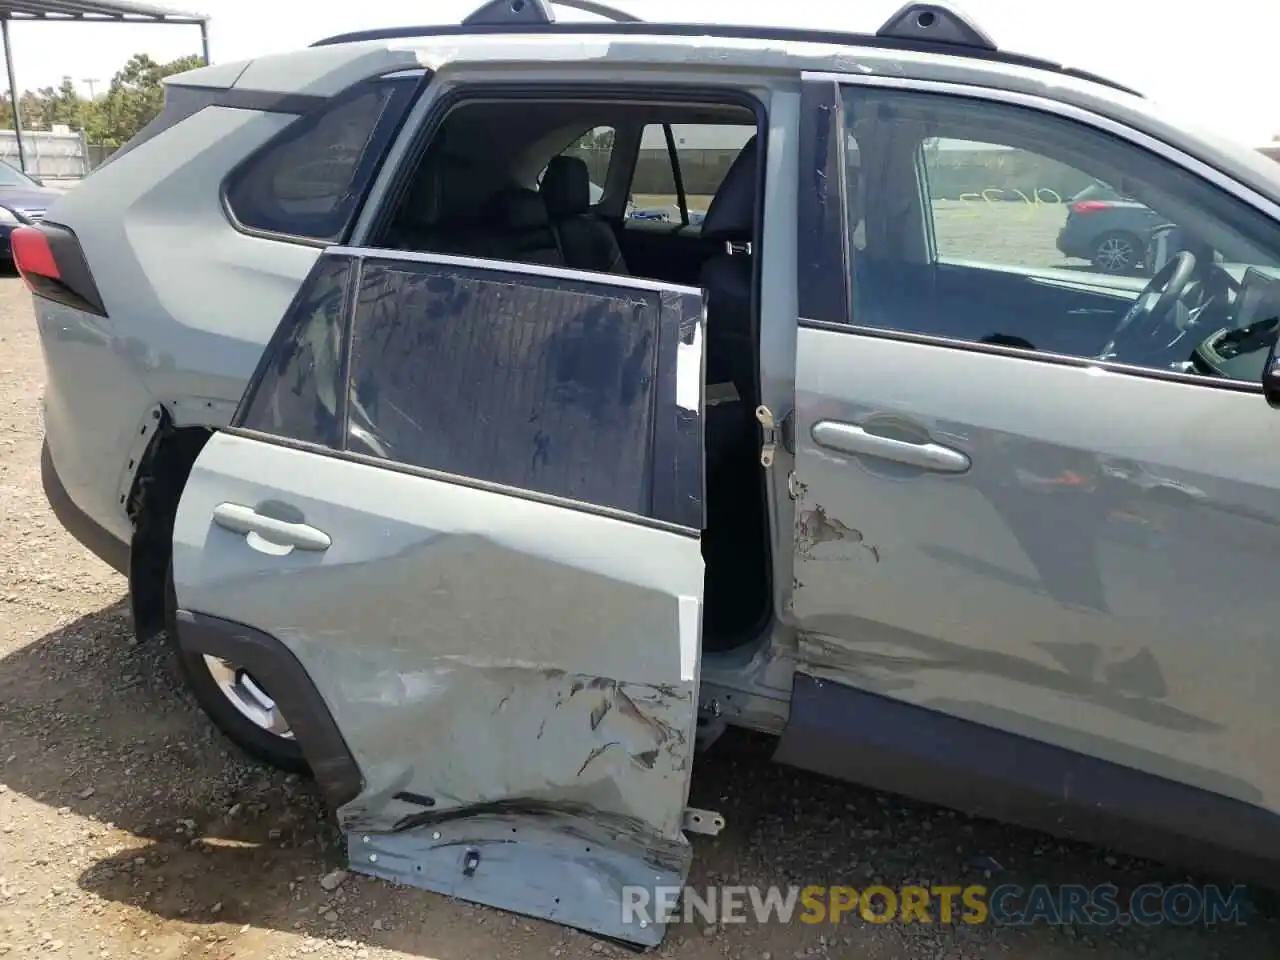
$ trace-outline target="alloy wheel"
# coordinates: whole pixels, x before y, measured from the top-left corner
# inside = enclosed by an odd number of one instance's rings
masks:
[[[274,701],[246,670],[230,661],[206,654],[203,658],[207,669],[223,695],[239,713],[263,731],[285,739],[293,740],[293,733],[287,720]]]

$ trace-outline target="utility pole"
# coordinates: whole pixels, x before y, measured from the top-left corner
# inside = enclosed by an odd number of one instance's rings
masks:
[[[81,81],[89,87],[89,98],[91,101],[95,99],[96,95],[96,85],[99,81],[98,78],[85,78]]]

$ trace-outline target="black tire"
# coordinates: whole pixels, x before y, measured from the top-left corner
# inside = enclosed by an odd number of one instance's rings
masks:
[[[1100,272],[1116,275],[1132,275],[1143,268],[1145,255],[1145,246],[1140,238],[1134,234],[1123,231],[1109,231],[1095,240],[1090,259],[1093,266]],[[1128,252],[1123,264],[1118,263],[1117,256],[1125,248]]]
[[[309,770],[297,740],[282,737],[263,729],[241,714],[221,690],[201,655],[182,650],[177,642],[176,623],[176,596],[171,562],[166,573],[166,633],[188,689],[212,722],[233,742],[251,756],[279,769],[300,774],[308,774]]]

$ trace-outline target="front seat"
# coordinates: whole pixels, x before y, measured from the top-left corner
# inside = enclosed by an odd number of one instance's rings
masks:
[[[590,185],[589,168],[582,158],[558,155],[550,161],[544,173],[540,188],[567,266],[572,268],[605,273],[627,274],[628,270],[615,235],[610,226],[590,213]]]
[[[705,261],[699,280],[707,299],[707,374],[709,383],[732,382],[743,399],[750,402],[754,394],[755,366],[752,315],[752,295],[754,271],[753,252],[758,186],[758,139],[753,136],[744,146],[730,167],[706,214],[701,229],[701,238],[722,243],[724,251]]]

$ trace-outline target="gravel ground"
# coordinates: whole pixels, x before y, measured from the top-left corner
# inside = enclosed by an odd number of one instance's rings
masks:
[[[47,510],[38,479],[42,366],[28,298],[17,279],[0,279],[0,956],[90,958],[337,958],[429,957],[443,959],[626,956],[623,950],[561,928],[354,876],[320,882],[343,862],[339,839],[310,784],[249,762],[211,729],[180,688],[164,648],[132,642],[123,581],[70,540]],[[1123,890],[1150,881],[1177,882],[1178,872],[813,777],[767,764],[768,741],[729,735],[698,761],[692,803],[724,812],[729,825],[718,839],[697,839],[693,883],[812,884],[1117,883]],[[1084,957],[1245,960],[1280,956],[1274,901],[1255,893],[1249,922],[1229,929],[1157,927],[1113,929],[900,924],[678,926],[672,929],[660,955],[688,959],[829,957],[1061,960]]]

